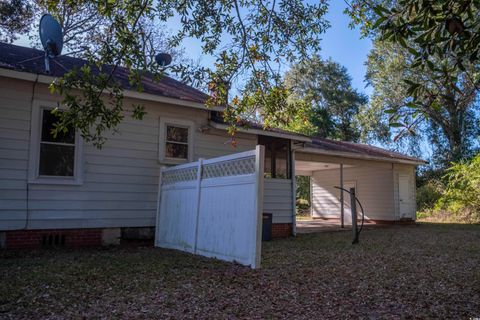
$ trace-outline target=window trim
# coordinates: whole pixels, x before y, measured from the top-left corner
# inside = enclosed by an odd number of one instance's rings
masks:
[[[193,161],[193,156],[194,134],[193,135],[194,127],[194,122],[189,120],[173,118],[165,117],[160,117],[159,122],[159,137],[158,160],[160,163],[171,164],[176,164],[185,163]],[[176,127],[187,128],[188,130],[188,142],[186,143],[188,146],[188,159],[172,158],[166,157],[165,155],[167,139],[166,135],[167,127],[168,125]],[[172,143],[185,144],[180,142],[170,142]]]
[[[44,184],[67,185],[79,185],[83,184],[83,141],[78,131],[75,132],[74,155],[74,175],[70,177],[68,176],[40,176],[39,173],[40,151],[43,110],[57,108],[63,109],[59,102],[49,101],[42,101],[36,100],[32,105],[31,119],[30,142],[29,158],[28,179],[28,184]]]

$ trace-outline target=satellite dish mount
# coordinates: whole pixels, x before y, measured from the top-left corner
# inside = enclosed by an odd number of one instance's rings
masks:
[[[61,26],[55,18],[49,14],[45,14],[41,17],[40,22],[39,31],[41,43],[42,43],[45,53],[45,72],[50,74],[50,68],[49,59],[54,58],[60,55],[62,51],[63,45],[63,35]]]

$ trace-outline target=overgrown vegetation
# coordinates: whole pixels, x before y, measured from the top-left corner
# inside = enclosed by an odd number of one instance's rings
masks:
[[[296,187],[297,185],[296,194],[296,208],[297,216],[306,217],[310,217],[310,205],[311,201],[310,196],[310,176],[296,176]]]
[[[442,177],[438,178],[434,176],[422,183],[417,190],[417,207],[420,211],[419,216],[420,219],[449,222],[480,223],[480,154],[477,154],[472,160],[455,163],[448,169]]]

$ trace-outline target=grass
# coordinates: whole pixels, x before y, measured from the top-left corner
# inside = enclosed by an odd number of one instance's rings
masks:
[[[174,251],[148,247],[126,247],[99,249],[0,252],[0,318],[54,318],[222,318],[465,318],[480,317],[480,225],[421,224],[413,226],[402,226],[364,230],[360,245],[350,246],[350,232],[339,232],[301,235],[295,239],[278,240],[263,244],[263,269],[257,270]]]

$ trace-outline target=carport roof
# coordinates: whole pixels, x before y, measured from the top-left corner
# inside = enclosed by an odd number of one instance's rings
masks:
[[[413,157],[396,152],[365,144],[333,140],[329,139],[314,137],[316,138],[312,138],[312,142],[307,142],[304,147],[304,151],[308,153],[310,151],[313,153],[321,153],[341,156],[359,158],[384,160],[396,162],[406,162],[414,164],[424,164],[428,162],[419,158]],[[315,152],[317,150],[320,152]]]

